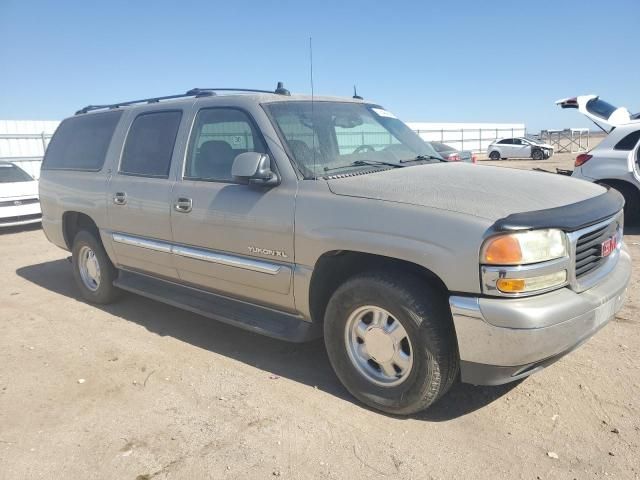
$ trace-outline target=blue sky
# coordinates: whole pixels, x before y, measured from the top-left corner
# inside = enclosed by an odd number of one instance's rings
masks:
[[[591,125],[575,111],[561,111],[552,104],[557,98],[596,92],[612,103],[640,111],[640,68],[637,33],[640,22],[640,0],[584,1],[424,1],[251,1],[65,1],[0,0],[0,119],[60,119],[87,104],[182,92],[195,86],[272,88],[279,79],[293,92],[309,92],[308,37],[313,36],[315,94],[351,95],[354,82],[360,94],[387,107],[406,121],[486,121],[526,123],[530,130]]]

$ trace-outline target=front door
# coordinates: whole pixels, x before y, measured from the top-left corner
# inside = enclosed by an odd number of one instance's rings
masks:
[[[284,182],[273,188],[236,184],[231,174],[232,162],[238,154],[249,151],[268,153],[263,138],[249,114],[239,108],[202,108],[197,112],[188,146],[184,168],[173,189],[171,215],[174,240],[174,262],[183,282],[215,291],[228,296],[251,299],[260,303],[293,310],[292,276],[294,259],[294,234],[293,227],[296,184]]]
[[[529,158],[531,155],[531,146],[526,142],[518,138],[513,138],[513,144],[511,147],[511,153],[510,158]]]
[[[178,276],[172,262],[171,248],[172,236],[170,218],[171,192],[173,185],[170,175],[172,160],[177,135],[183,115],[182,109],[145,112],[138,115],[132,120],[117,171],[110,178],[108,192],[108,210],[114,251],[119,266],[174,279]]]

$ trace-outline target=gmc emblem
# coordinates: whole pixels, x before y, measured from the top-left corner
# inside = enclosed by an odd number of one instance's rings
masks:
[[[616,235],[611,237],[602,242],[601,247],[601,257],[606,257],[610,255],[615,249],[617,245]]]

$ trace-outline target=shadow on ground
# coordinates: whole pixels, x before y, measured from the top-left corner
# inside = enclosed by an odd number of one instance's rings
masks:
[[[5,227],[0,228],[0,235],[12,234],[19,233],[24,231],[28,231],[41,230],[42,228],[42,224],[38,222],[29,224]]]
[[[234,359],[279,376],[316,387],[343,400],[356,402],[342,386],[331,369],[322,340],[301,344],[293,344],[269,338],[234,327],[133,294],[125,294],[119,302],[111,305],[94,306],[122,319],[136,323],[161,336],[170,336],[193,345]],[[427,411],[414,416],[415,419],[440,422],[450,420],[470,413],[496,400],[514,387],[514,383],[500,387],[477,387],[457,383],[444,398]],[[67,260],[59,260],[23,267],[16,271],[19,276],[47,290],[81,301],[72,276],[71,266]]]

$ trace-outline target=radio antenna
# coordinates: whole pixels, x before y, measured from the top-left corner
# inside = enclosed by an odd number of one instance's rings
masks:
[[[314,179],[317,179],[316,160],[315,130],[314,113],[314,90],[313,67],[313,51],[312,38],[310,35],[309,40],[309,51],[310,73],[311,100],[311,121],[313,157],[313,169]]]

